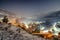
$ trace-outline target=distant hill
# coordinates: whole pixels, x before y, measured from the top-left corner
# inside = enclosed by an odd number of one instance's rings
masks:
[[[60,20],[60,11],[55,11],[57,12],[52,12],[51,14],[47,15],[42,18],[44,20],[49,20],[47,19],[52,20]]]
[[[4,9],[0,9],[0,17],[4,16],[5,15],[16,15],[14,13],[10,12],[9,11]]]
[[[45,18],[60,18],[60,11],[56,11],[58,12],[54,12],[44,17]]]

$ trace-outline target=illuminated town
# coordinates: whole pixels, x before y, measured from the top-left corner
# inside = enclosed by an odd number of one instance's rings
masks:
[[[21,34],[25,37],[25,36],[28,37],[29,37],[29,34],[32,38],[31,37],[30,40],[43,40],[41,39],[46,40],[44,39],[49,40],[54,40],[54,38],[59,39],[60,37],[60,22],[58,21],[57,21],[50,23],[50,21],[48,20],[39,21],[35,20],[33,20],[32,21],[33,17],[29,18],[31,17],[26,18],[28,17],[25,18],[23,17],[18,18],[16,15],[12,15],[10,16],[9,14],[5,14],[3,15],[2,16],[3,12],[6,10],[0,9],[0,15],[2,15],[1,17],[0,20],[0,30],[10,32],[11,30],[12,34],[15,33],[15,35],[18,34],[16,35]],[[28,38],[26,39],[26,40],[30,39]],[[36,39],[35,37],[36,35]],[[2,11],[2,12],[1,13],[1,11]],[[23,34],[23,32],[24,32],[24,33]],[[15,36],[14,35],[14,37],[15,37]],[[22,38],[23,38],[23,37],[22,36]],[[19,40],[20,40],[20,39],[19,38]],[[32,19],[31,19],[31,18],[32,18]],[[24,40],[25,40],[25,39],[24,39]]]

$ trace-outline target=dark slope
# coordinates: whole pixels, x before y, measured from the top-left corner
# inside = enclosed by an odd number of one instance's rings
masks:
[[[60,19],[60,11],[56,11],[58,12],[54,12],[42,18],[46,18],[55,19]]]

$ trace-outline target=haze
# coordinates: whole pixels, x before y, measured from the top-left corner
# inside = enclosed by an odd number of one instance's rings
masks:
[[[59,1],[55,0],[57,1],[53,0],[32,0],[26,1],[28,0],[24,1],[19,0],[21,1],[19,1],[15,0],[17,1],[12,0],[14,1],[10,0],[12,1],[7,0],[9,1],[5,0],[7,1],[0,1],[0,7],[1,9],[5,9],[16,14],[18,16],[31,17],[29,16],[35,17],[39,17],[49,14],[49,12],[58,11],[60,10],[60,1]]]

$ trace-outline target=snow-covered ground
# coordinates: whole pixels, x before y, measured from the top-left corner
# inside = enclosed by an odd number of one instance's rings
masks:
[[[0,24],[0,27],[3,27],[1,28],[0,29],[0,40],[46,40],[46,39],[39,37],[38,36],[27,33],[26,31],[20,28],[20,32],[19,34],[16,30],[20,27],[16,27],[11,25],[10,29],[6,30],[4,30],[4,27],[7,27],[9,25],[7,24]],[[11,31],[10,32],[10,30],[11,30]]]

